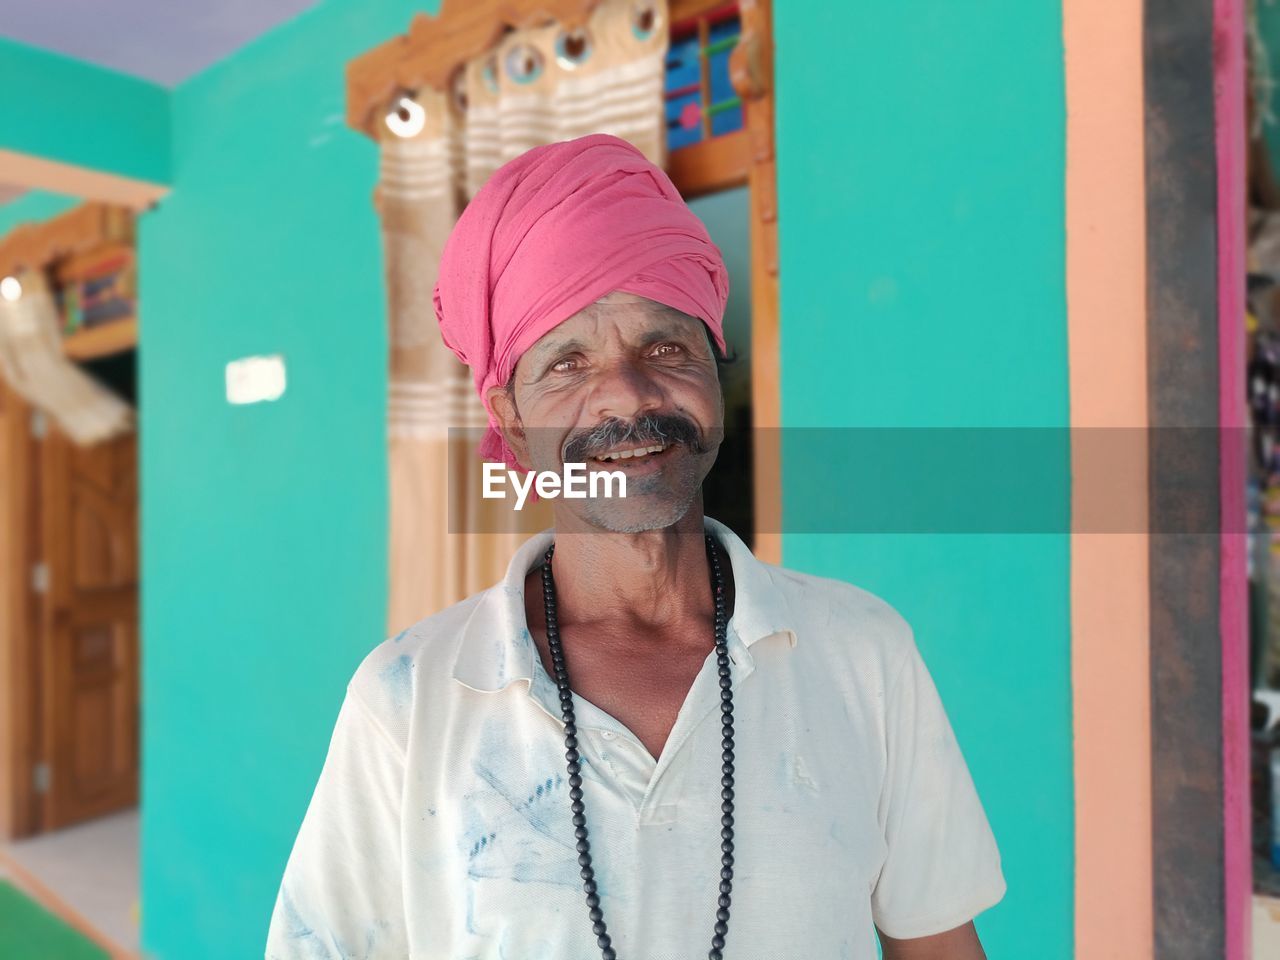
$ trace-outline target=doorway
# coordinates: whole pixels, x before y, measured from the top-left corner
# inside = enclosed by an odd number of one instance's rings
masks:
[[[0,865],[17,891],[115,955],[130,955],[137,947],[137,815],[139,760],[138,497],[138,439],[133,419],[137,401],[137,296],[133,212],[122,207],[62,198],[67,209],[50,217],[43,197],[18,195],[5,215],[8,225],[0,239],[0,314],[6,324],[0,350],[0,594],[3,722],[0,726]]]

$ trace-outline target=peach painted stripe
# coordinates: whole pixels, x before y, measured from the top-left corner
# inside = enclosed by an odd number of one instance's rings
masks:
[[[1124,498],[1127,515],[1144,523],[1147,511],[1145,433],[1147,423],[1145,206],[1142,0],[1063,0],[1067,110],[1067,170],[1066,179],[1068,350],[1072,444],[1072,513],[1077,527],[1111,497]],[[1075,796],[1075,956],[1092,960],[1149,960],[1153,957],[1148,569],[1148,538],[1143,534],[1073,533],[1071,543],[1072,664]],[[1128,428],[1130,461],[1111,474],[1111,455],[1099,454],[1098,437],[1080,428]]]
[[[1225,960],[1246,960],[1250,954],[1251,886],[1249,751],[1248,619],[1246,569],[1246,538],[1238,532],[1245,516],[1246,449],[1238,440],[1238,430],[1246,424],[1244,334],[1246,250],[1245,245],[1245,145],[1244,0],[1214,0],[1216,146],[1218,178],[1219,399],[1220,425],[1224,428],[1220,467],[1222,525],[1220,581],[1220,622],[1222,653],[1224,800]]]

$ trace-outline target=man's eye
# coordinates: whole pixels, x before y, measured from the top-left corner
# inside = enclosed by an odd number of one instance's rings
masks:
[[[677,344],[673,343],[663,343],[656,346],[654,350],[654,355],[660,357],[673,357],[678,355],[683,352],[681,347]]]
[[[552,365],[551,370],[555,372],[570,372],[577,369],[578,360],[574,357],[566,357],[557,361]]]

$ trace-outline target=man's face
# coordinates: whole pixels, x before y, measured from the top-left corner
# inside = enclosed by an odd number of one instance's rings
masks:
[[[703,480],[713,464],[723,435],[723,403],[714,355],[703,322],[644,298],[615,293],[588,307],[545,334],[517,362],[511,392],[497,387],[489,396],[504,432],[523,467],[561,473],[564,463],[586,463],[588,472],[621,471],[626,475],[626,498],[556,499],[554,509],[570,511],[592,526],[616,532],[637,532],[670,526],[685,514],[698,496]]]

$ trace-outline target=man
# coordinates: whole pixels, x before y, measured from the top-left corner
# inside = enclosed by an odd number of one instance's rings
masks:
[[[442,258],[435,303],[445,342],[469,364],[492,420],[482,452],[525,470],[561,470],[565,462],[626,474],[625,499],[556,499],[554,527],[519,549],[503,582],[415,625],[368,656],[349,685],[326,762],[284,876],[269,934],[267,957],[456,958],[683,960],[703,955],[741,960],[872,958],[877,934],[889,960],[978,960],[984,956],[971,920],[1005,893],[998,853],[974,787],[909,627],[886,603],[858,588],[761,564],[731,531],[702,514],[700,486],[715,458],[723,414],[717,373],[727,281],[718,251],[664,174],[620,139],[599,135],[535,149],[499,170],[463,213]]]

